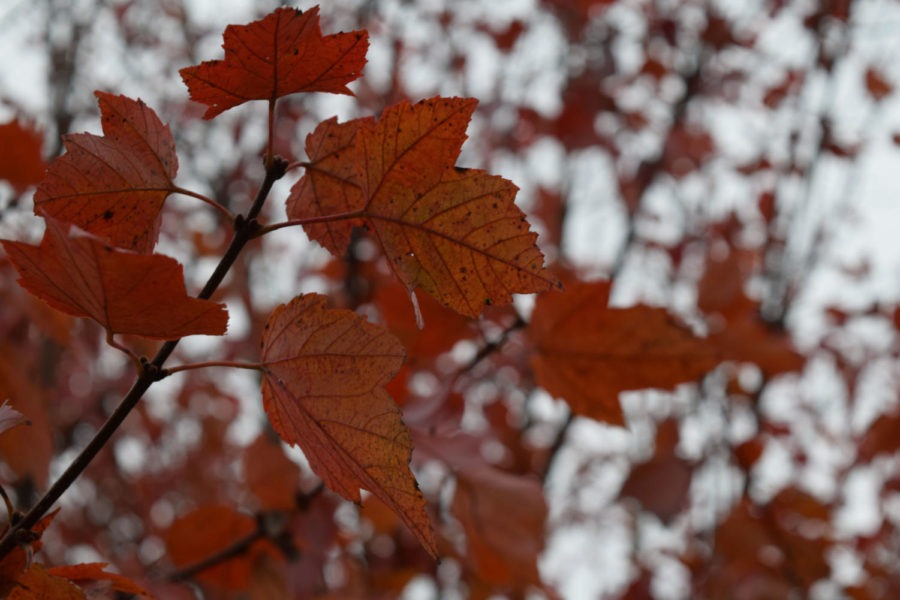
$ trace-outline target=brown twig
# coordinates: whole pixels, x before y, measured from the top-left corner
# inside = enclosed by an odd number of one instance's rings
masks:
[[[22,520],[10,528],[0,542],[0,560],[14,548],[17,532],[30,530],[72,484],[109,440],[150,386],[164,376],[163,366],[180,340],[173,340],[165,343],[151,361],[144,362],[144,368],[130,390],[85,447],[56,481],[29,511]],[[267,167],[265,176],[252,206],[246,217],[239,215],[234,221],[235,233],[229,246],[216,268],[197,297],[201,299],[209,299],[221,283],[243,248],[260,228],[256,220],[274,183],[284,175],[287,161],[277,158]]]

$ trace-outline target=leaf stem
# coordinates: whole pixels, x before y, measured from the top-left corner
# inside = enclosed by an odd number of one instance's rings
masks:
[[[290,163],[287,168],[287,172],[298,168],[309,168],[313,164],[307,161],[295,161],[297,162]]]
[[[227,367],[261,371],[266,369],[265,363],[252,363],[228,361],[206,361],[208,362],[191,363],[164,369],[164,375],[171,375],[180,372],[211,367]]]
[[[305,225],[309,224],[324,223],[364,217],[366,212],[360,210],[355,211],[351,211],[329,215],[310,217],[298,219],[294,219],[262,227],[258,230],[254,237],[259,237],[276,230],[288,227]]]
[[[141,373],[143,366],[139,356],[131,349],[115,341],[113,333],[107,330],[106,335],[106,341],[108,345],[122,352],[127,355],[135,366],[139,374]]]
[[[0,541],[0,561],[13,549],[17,533],[22,530],[30,530],[79,476],[109,440],[150,386],[164,376],[163,365],[172,353],[180,340],[173,340],[165,343],[150,362],[141,361],[143,367],[132,387],[89,442],[63,473],[19,522],[11,526]],[[275,157],[267,167],[265,177],[247,216],[238,215],[234,221],[235,234],[216,268],[197,297],[201,299],[209,299],[218,287],[244,247],[254,236],[259,227],[256,218],[261,210],[274,182],[283,176],[288,162]]]
[[[176,193],[184,195],[198,199],[210,205],[221,213],[228,219],[228,221],[233,223],[235,219],[235,215],[220,203],[202,194],[183,188],[175,186],[172,191]]]
[[[276,102],[274,98],[273,98],[268,101],[268,132],[267,145],[265,159],[265,165],[267,172],[271,167],[274,159],[273,148],[274,128],[275,106]]]

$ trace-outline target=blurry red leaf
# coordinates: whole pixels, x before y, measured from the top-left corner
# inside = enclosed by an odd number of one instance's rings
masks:
[[[7,598],[6,594],[18,586],[18,582],[25,572],[29,565],[29,558],[23,545],[16,545],[7,555],[0,560],[0,594],[3,598]],[[40,537],[60,510],[58,508],[52,512],[46,515],[30,530],[34,540],[30,545],[31,553],[38,551],[41,547]],[[6,533],[10,526],[6,525],[0,532],[0,538]]]
[[[242,465],[246,485],[259,502],[259,508],[263,510],[289,510],[296,508],[301,474],[299,467],[288,458],[280,445],[270,440],[262,433],[253,443],[244,450]]]
[[[46,165],[42,158],[42,147],[43,139],[42,134],[17,120],[0,125],[0,178],[9,182],[17,193],[21,193],[29,186],[37,184],[42,178]]]
[[[803,75],[800,71],[789,70],[780,82],[767,90],[763,98],[763,102],[769,109],[776,109],[797,87],[803,80]]]
[[[85,600],[85,593],[66,578],[54,576],[47,571],[43,565],[36,563],[31,565],[25,573],[19,577],[7,599],[12,600]]]
[[[130,579],[121,575],[104,571],[107,563],[84,563],[82,564],[52,567],[47,571],[50,575],[67,579],[80,584],[103,581],[107,581],[111,583],[110,589],[122,593],[145,598],[152,598],[147,591]]]
[[[437,553],[430,522],[425,510],[425,501],[408,466],[412,451],[412,443],[399,409],[383,387],[399,370],[404,360],[404,351],[399,342],[382,327],[368,322],[351,311],[325,308],[326,297],[310,293],[276,308],[267,322],[263,336],[262,360],[265,364],[262,388],[264,407],[274,428],[287,443],[299,445],[316,473],[328,487],[348,500],[360,502],[360,487],[369,490],[398,514],[434,557]]]
[[[676,323],[664,309],[645,306],[626,308],[607,308],[609,284],[604,282],[574,284],[565,293],[551,292],[538,297],[529,330],[536,349],[531,362],[539,385],[555,396],[564,398],[575,414],[618,425],[625,424],[618,397],[620,391],[650,388],[671,389],[679,384],[697,380],[717,364],[716,354],[709,342],[694,337],[689,330]]]
[[[85,133],[64,136],[67,152],[52,163],[35,193],[35,212],[77,225],[81,228],[108,241],[111,245],[140,252],[151,252],[158,238],[161,208],[167,196],[178,188],[172,183],[179,167],[173,138],[168,125],[163,125],[156,113],[141,101],[97,91],[100,108],[103,137]]]
[[[708,255],[704,274],[698,285],[698,308],[713,316],[709,320],[709,340],[718,350],[723,359],[756,364],[767,378],[783,373],[801,370],[805,363],[805,358],[794,350],[789,334],[777,325],[765,322],[759,314],[759,304],[746,296],[744,292],[744,284],[758,266],[758,256],[754,250],[746,250],[729,245],[726,256],[717,256],[712,251]]]
[[[661,79],[670,73],[670,69],[659,61],[652,58],[647,58],[644,63],[640,71],[643,74],[649,75],[657,80]]]
[[[727,519],[717,527],[715,538],[715,554],[699,569],[695,569],[695,581],[702,598],[734,598],[739,600],[761,598],[786,598],[796,594],[798,587],[807,592],[812,584],[830,574],[827,553],[830,543],[826,537],[805,537],[799,533],[797,524],[788,528],[764,507],[760,508],[745,499],[736,505]]]
[[[0,406],[0,434],[18,425],[28,423],[28,419],[8,404],[8,400],[4,400]]]
[[[663,522],[668,522],[686,506],[693,468],[689,462],[677,456],[675,452],[679,437],[677,420],[670,419],[659,424],[656,437],[654,455],[647,461],[633,466],[620,492],[620,496],[633,498],[640,502],[642,508],[657,515]]]
[[[316,148],[327,143],[327,157],[345,147],[356,126],[354,153],[340,156],[340,161],[355,161],[355,174],[341,164],[327,166],[336,181],[316,188],[317,175],[307,175],[295,185],[288,200],[289,218],[300,219],[322,216],[323,210],[337,210],[340,217],[323,229],[319,224],[306,226],[307,233],[335,253],[341,253],[354,225],[364,221],[379,241],[393,271],[411,292],[419,286],[450,308],[470,317],[477,317],[487,305],[509,304],[512,293],[528,293],[549,289],[558,282],[543,267],[543,257],[535,244],[537,234],[530,231],[524,214],[513,204],[517,188],[505,179],[476,170],[453,168],[464,138],[466,128],[476,103],[473,99],[435,98],[412,105],[405,102],[386,109],[376,124],[369,120],[340,125],[327,120],[310,137],[309,143]]]
[[[713,138],[707,131],[698,128],[679,125],[674,128],[667,137],[664,152],[664,162],[666,170],[674,177],[680,178],[699,168],[715,151],[715,146]]]
[[[530,585],[541,585],[536,561],[544,547],[544,526],[547,516],[547,508],[541,483],[535,479],[509,474],[486,466],[480,469],[467,469],[457,474],[456,490],[450,512],[461,524],[466,534],[466,562],[484,583],[505,588],[523,589]]]
[[[345,85],[361,76],[368,44],[368,33],[364,30],[323,36],[319,24],[318,5],[305,12],[291,8],[279,8],[262,19],[243,26],[229,25],[224,33],[225,60],[214,60],[181,69],[180,73],[192,100],[208,106],[203,118],[210,119],[227,110],[250,100],[273,100],[286,95],[301,92],[326,92],[353,95]]]
[[[165,535],[167,549],[174,565],[180,569],[189,567],[216,554],[242,540],[247,539],[257,528],[256,520],[252,516],[238,512],[228,506],[203,506],[175,520],[170,526]],[[264,550],[261,542],[256,542],[245,552],[216,564],[197,573],[193,579],[219,589],[240,590],[246,588],[256,557]]]
[[[880,454],[892,454],[900,450],[900,411],[895,411],[889,414],[882,414],[873,422],[862,436],[858,443],[857,461],[862,462],[868,462]]]
[[[409,295],[402,285],[389,279],[376,287],[374,302],[385,325],[401,342],[406,349],[409,358],[432,358],[451,349],[458,341],[473,337],[475,331],[467,318],[443,306],[429,296],[423,296],[418,300],[425,327],[420,329],[410,308],[410,300]]]
[[[223,305],[187,297],[181,265],[168,256],[136,254],[112,248],[94,238],[75,231],[69,233],[61,222],[48,218],[46,231],[40,246],[5,240],[1,242],[20,275],[20,284],[56,309],[75,316],[93,318],[111,333],[128,333],[156,339],[173,339],[196,334],[221,335],[226,331],[228,317]]]
[[[881,72],[873,67],[869,67],[865,73],[865,87],[875,101],[880,101],[891,94],[894,88],[893,84],[889,82]]]
[[[46,407],[47,393],[22,367],[15,358],[21,350],[13,344],[0,341],[0,398],[11,398],[16,408],[30,423],[30,427],[15,427],[0,435],[0,458],[16,476],[31,478],[38,487],[46,486],[50,461],[53,457],[54,445],[54,433]]]
[[[520,20],[516,19],[509,24],[503,31],[497,32],[491,32],[498,50],[505,52],[511,50],[515,43],[519,38],[525,29],[524,23]]]

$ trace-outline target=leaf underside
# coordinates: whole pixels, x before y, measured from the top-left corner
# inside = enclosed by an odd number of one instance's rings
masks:
[[[104,136],[85,133],[64,136],[67,152],[50,165],[34,196],[36,214],[49,216],[75,225],[106,240],[114,246],[144,253],[151,252],[158,239],[161,209],[167,196],[176,190],[173,180],[177,174],[178,164],[173,137],[168,126],[163,124],[155,112],[139,100],[104,93],[97,91]]]
[[[181,265],[170,257],[154,254],[138,254],[112,248],[94,237],[69,231],[69,226],[47,217],[47,228],[40,246],[5,240],[1,243],[20,275],[19,283],[29,291],[56,309],[75,316],[93,318],[111,333],[131,334],[158,339],[174,339],[193,334],[221,335],[226,332],[228,316],[223,304],[187,297]]]
[[[224,34],[225,60],[206,61],[198,65],[181,69],[180,73],[192,100],[208,106],[203,118],[211,119],[225,111],[251,100],[274,100],[285,95],[301,92],[327,92],[352,95],[346,85],[359,77],[366,62],[369,35],[363,30],[323,36],[319,26],[318,6],[303,12],[290,8],[279,8],[264,18],[244,26],[228,25]]]
[[[510,303],[513,293],[542,292],[560,284],[543,266],[543,257],[522,211],[513,203],[517,189],[510,181],[478,170],[454,168],[476,100],[438,97],[412,105],[406,102],[387,108],[378,122],[365,118],[338,125],[334,119],[324,122],[306,139],[310,163],[307,174],[294,186],[286,206],[291,220],[345,214],[330,222],[305,225],[306,234],[337,255],[343,254],[354,226],[362,224],[374,233],[394,273],[410,291],[419,286],[445,305],[466,316],[477,317],[486,306]]]
[[[299,445],[316,473],[328,487],[348,500],[360,502],[360,487],[369,490],[396,512],[433,556],[437,551],[423,496],[408,465],[411,458],[412,442],[398,407],[383,387],[401,368],[405,355],[402,345],[383,327],[368,322],[351,311],[325,308],[325,296],[310,294],[298,297],[273,311],[263,334],[262,360],[265,365],[262,387],[264,407],[274,428],[287,443]]]

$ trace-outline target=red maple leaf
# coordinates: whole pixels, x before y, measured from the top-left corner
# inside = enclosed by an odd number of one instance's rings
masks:
[[[47,227],[40,247],[3,239],[2,244],[20,276],[19,283],[30,292],[58,310],[75,316],[92,318],[103,326],[110,334],[123,333],[158,339],[173,339],[196,334],[220,335],[225,333],[228,317],[223,304],[187,297],[181,265],[168,256],[138,254],[113,248],[93,237],[69,228],[55,219],[46,218]]]
[[[413,445],[399,409],[383,387],[399,371],[405,356],[403,347],[385,328],[368,322],[351,311],[325,308],[325,297],[309,293],[277,308],[268,319],[263,337],[262,360],[265,366],[262,389],[264,407],[274,428],[286,442],[300,446],[316,473],[328,487],[347,499],[360,503],[360,487],[370,491],[396,512],[434,557],[438,553],[425,507],[425,501],[408,466]]]
[[[111,245],[141,252],[151,252],[157,240],[162,206],[167,196],[179,189],[173,182],[178,166],[173,137],[168,126],[163,124],[155,112],[141,101],[97,91],[104,136],[85,133],[64,136],[67,152],[52,163],[35,193],[35,213],[75,224],[86,231],[107,239]]]
[[[420,286],[445,305],[466,316],[477,317],[486,306],[510,303],[513,294],[543,291],[560,284],[543,266],[543,256],[536,245],[537,234],[531,231],[523,213],[514,203],[517,188],[507,180],[478,170],[454,168],[476,100],[438,97],[412,105],[404,102],[386,109],[378,122],[361,119],[342,124],[327,120],[306,141],[311,160],[308,174],[295,185],[286,205],[291,219],[322,218],[305,226],[308,235],[338,255],[343,253],[354,225],[363,224],[371,230],[380,243],[394,273],[411,291]]]
[[[23,192],[28,186],[36,184],[40,181],[46,166],[42,158],[42,135],[27,124],[23,124],[18,120],[0,125],[0,178],[9,182],[17,193]]]
[[[208,106],[203,118],[210,119],[229,109],[251,100],[274,100],[288,94],[317,91],[353,95],[345,85],[361,76],[366,61],[365,57],[368,46],[368,34],[364,30],[322,36],[319,25],[318,6],[304,12],[290,8],[279,8],[264,18],[244,26],[228,25],[224,34],[225,60],[206,61],[198,65],[181,69],[180,73],[189,90],[191,99]]]
[[[707,341],[694,337],[690,331],[676,322],[664,309],[640,305],[628,308],[607,308],[608,282],[575,283],[565,293],[551,292],[538,297],[529,331],[536,348],[532,363],[539,384],[550,393],[567,401],[575,414],[618,425],[625,423],[618,399],[620,391],[650,388],[671,389],[678,384],[697,380],[718,363],[717,354]]]

